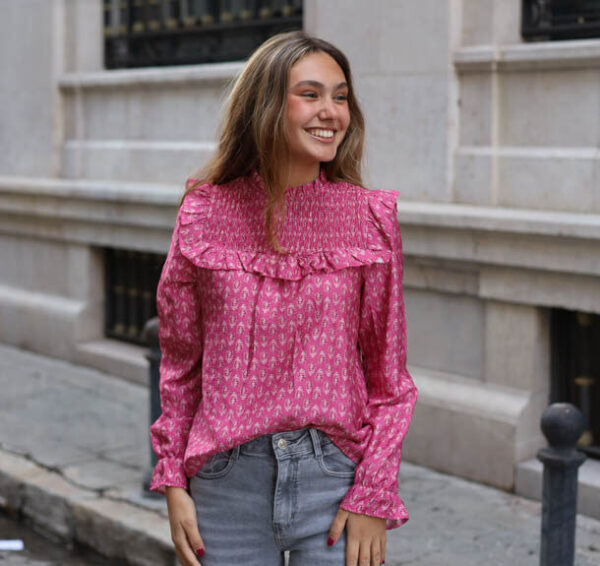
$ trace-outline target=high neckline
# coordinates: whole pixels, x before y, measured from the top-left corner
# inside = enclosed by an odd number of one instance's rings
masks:
[[[325,171],[323,168],[320,168],[319,174],[314,180],[298,185],[290,186],[286,187],[286,191],[293,191],[306,189],[307,190],[311,190],[318,189],[324,186],[327,182]],[[262,177],[259,173],[257,169],[252,169],[250,176],[253,181],[263,188],[265,187],[264,181]]]

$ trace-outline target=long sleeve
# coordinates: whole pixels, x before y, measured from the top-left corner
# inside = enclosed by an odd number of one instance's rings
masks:
[[[150,428],[152,445],[158,459],[153,475],[150,489],[164,494],[166,486],[189,488],[183,465],[184,454],[191,425],[201,397],[201,363],[202,355],[201,310],[196,286],[194,265],[182,254],[179,245],[180,213],[176,223],[170,247],[161,275],[157,290],[157,307],[159,318],[159,337],[162,355],[160,367],[160,391],[162,414]]]
[[[371,426],[371,435],[362,459],[356,468],[355,481],[340,504],[341,508],[358,513],[385,518],[387,530],[399,527],[408,520],[408,514],[404,504],[398,494],[398,482],[403,440],[408,430],[417,397],[417,390],[406,368],[406,325],[402,285],[403,265],[401,236],[397,220],[397,201],[386,198],[375,202],[382,232],[388,241],[391,249],[391,257],[389,262],[371,264],[364,267],[364,285],[362,289],[358,338],[367,385],[368,397],[363,426]]]

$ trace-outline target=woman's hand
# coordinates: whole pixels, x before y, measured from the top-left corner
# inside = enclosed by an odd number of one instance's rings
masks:
[[[335,543],[341,535],[345,525],[346,531],[346,566],[378,566],[385,562],[386,540],[386,520],[382,518],[361,514],[354,513],[340,508],[333,522],[328,535]]]
[[[167,503],[171,534],[171,537],[174,544],[177,557],[182,566],[201,566],[201,563],[197,560],[196,555],[200,557],[204,554],[204,544],[198,530],[195,506],[192,498],[184,488],[168,486],[166,490]]]

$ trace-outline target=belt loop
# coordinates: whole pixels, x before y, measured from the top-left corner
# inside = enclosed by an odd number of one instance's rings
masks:
[[[311,437],[315,454],[317,458],[321,458],[322,454],[321,447],[321,441],[317,429],[311,427],[309,430]]]

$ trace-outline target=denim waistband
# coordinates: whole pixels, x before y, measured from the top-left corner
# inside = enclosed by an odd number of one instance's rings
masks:
[[[239,453],[249,455],[275,457],[280,460],[306,454],[310,454],[321,455],[321,446],[331,442],[325,433],[318,429],[311,427],[304,427],[306,428],[262,435],[239,446]]]

